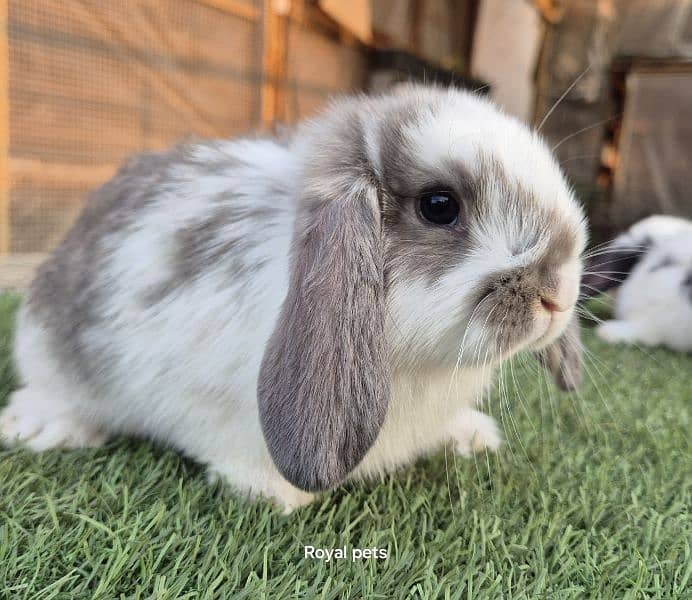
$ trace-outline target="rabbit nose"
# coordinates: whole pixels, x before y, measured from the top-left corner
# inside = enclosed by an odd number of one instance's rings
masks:
[[[541,295],[541,303],[544,308],[550,312],[563,312],[570,307],[562,305],[555,302],[551,296]]]
[[[551,313],[568,311],[576,302],[578,294],[579,271],[569,267],[564,267],[558,270],[557,277],[553,280],[553,284],[542,290],[539,293],[542,306]]]

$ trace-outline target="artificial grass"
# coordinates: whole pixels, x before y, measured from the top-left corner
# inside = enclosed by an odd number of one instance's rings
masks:
[[[466,460],[442,452],[378,483],[346,486],[286,518],[265,502],[250,504],[206,483],[201,468],[171,452],[142,441],[117,440],[100,449],[34,455],[20,449],[0,450],[0,598],[379,598],[690,598],[690,501],[689,411],[692,383],[692,357],[668,352],[606,346],[587,331],[586,341],[595,361],[587,365],[594,379],[586,382],[581,395],[559,394],[531,368],[504,369],[504,382],[488,410],[502,419],[508,443],[499,454]],[[0,404],[14,385],[10,358],[11,332],[17,297],[0,295]],[[388,559],[351,562],[349,558],[328,563],[303,558],[303,546],[337,547],[346,546],[387,548]]]

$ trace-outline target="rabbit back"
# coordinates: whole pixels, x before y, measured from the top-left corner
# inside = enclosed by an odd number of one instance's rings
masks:
[[[652,345],[663,345],[678,351],[692,351],[692,227],[688,231],[674,235],[656,244],[633,270],[630,276],[624,281],[617,294],[614,307],[615,318],[624,321],[636,323],[640,329],[640,341]]]
[[[613,319],[602,323],[597,330],[599,336],[610,343],[621,342],[655,346],[662,345],[678,351],[692,351],[692,222],[686,219],[663,215],[655,215],[637,222],[626,232],[617,237],[611,245],[611,251],[596,259],[599,269],[605,269],[603,278],[611,282],[607,287],[616,287],[620,278],[624,279],[618,289],[615,298]],[[616,259],[620,253],[634,258],[630,274],[623,273]]]
[[[287,260],[295,210],[289,185],[296,177],[288,149],[267,139],[184,145],[164,153],[142,155],[127,163],[111,181],[95,192],[67,237],[40,269],[21,312],[17,338],[17,362],[21,377],[28,386],[48,386],[55,374],[79,385],[80,393],[71,394],[84,402],[82,410],[109,430],[135,433],[177,441],[183,413],[208,420],[214,412],[240,410],[240,405],[253,405],[258,367],[287,286]]]

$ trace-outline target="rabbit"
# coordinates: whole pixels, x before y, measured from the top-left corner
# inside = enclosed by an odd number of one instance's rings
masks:
[[[23,387],[14,392],[0,417],[0,433],[7,443],[22,443],[34,450],[97,446],[118,433],[165,443],[206,466],[210,480],[221,479],[243,497],[270,499],[289,512],[347,480],[363,480],[391,472],[449,443],[462,455],[498,448],[503,442],[495,420],[478,410],[500,363],[522,350],[539,354],[562,388],[578,386],[581,354],[575,310],[587,234],[584,213],[542,138],[479,95],[462,90],[409,85],[378,96],[342,96],[279,141],[266,137],[184,143],[168,151],[135,156],[92,196],[66,238],[39,269],[19,313],[14,358]]]
[[[645,346],[664,346],[677,351],[692,352],[692,221],[683,218],[659,215],[655,215],[637,222],[626,232],[618,236],[597,262],[605,270],[603,277],[612,281],[605,287],[615,287],[620,279],[607,273],[618,275],[620,271],[613,272],[613,265],[618,263],[618,259],[612,259],[616,254],[619,259],[628,253],[635,258],[631,261],[631,272],[623,271],[626,276],[617,290],[613,305],[613,318],[598,325],[595,333],[602,339],[611,343],[627,343]]]

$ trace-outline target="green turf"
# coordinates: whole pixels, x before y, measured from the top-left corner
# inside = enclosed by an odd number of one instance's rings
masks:
[[[498,455],[468,461],[439,454],[376,484],[348,486],[285,518],[266,503],[246,504],[205,483],[201,468],[160,447],[132,440],[114,441],[104,449],[34,455],[22,450],[0,450],[0,598],[389,598],[690,598],[690,502],[689,416],[692,357],[667,352],[607,347],[589,334],[585,337],[597,363],[588,365],[598,385],[588,381],[580,397],[557,393],[534,373],[519,366],[504,375],[512,418],[496,396],[489,411],[501,416],[509,445]],[[388,560],[318,562],[303,559],[303,545],[387,548]],[[0,296],[0,403],[14,385],[9,355],[16,297]],[[516,394],[515,379],[523,391]]]

